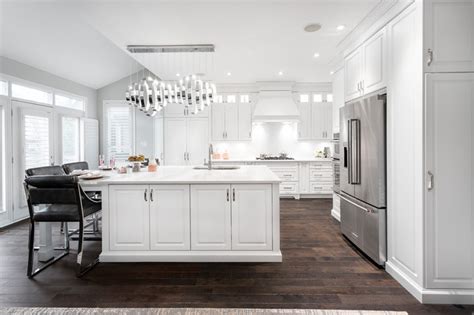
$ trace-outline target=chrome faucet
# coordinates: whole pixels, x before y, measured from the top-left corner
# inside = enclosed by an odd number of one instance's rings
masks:
[[[211,170],[212,168],[212,159],[213,151],[213,147],[212,142],[210,145],[209,143],[209,148],[208,165],[208,169]]]

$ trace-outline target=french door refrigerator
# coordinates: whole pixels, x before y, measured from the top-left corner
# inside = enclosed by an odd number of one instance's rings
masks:
[[[340,181],[341,195],[341,230],[344,235],[375,262],[380,265],[384,265],[386,258],[386,94],[383,90],[346,104],[341,111],[340,124],[341,134],[340,149],[342,157]]]

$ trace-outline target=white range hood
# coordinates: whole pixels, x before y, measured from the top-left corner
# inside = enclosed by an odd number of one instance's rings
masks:
[[[272,89],[265,89],[259,91],[257,103],[253,115],[253,122],[298,122],[300,113],[294,101],[291,89],[282,90]]]

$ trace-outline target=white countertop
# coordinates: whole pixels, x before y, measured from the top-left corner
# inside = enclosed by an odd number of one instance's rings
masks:
[[[222,162],[229,163],[235,162],[233,163],[245,163],[249,162],[264,163],[289,163],[294,162],[292,163],[305,162],[332,162],[332,158],[317,158],[305,159],[283,160],[258,160],[254,158],[255,159],[233,159],[225,160],[221,159],[217,160],[217,159],[212,161],[218,163]]]
[[[124,174],[119,174],[115,171],[102,171],[103,178],[95,180],[81,180],[81,185],[86,186],[91,186],[115,184],[194,184],[243,183],[280,183],[281,181],[267,166],[261,165],[262,166],[242,166],[238,169],[232,170],[196,170],[191,166],[159,166],[157,172],[149,172],[143,169],[139,172]]]

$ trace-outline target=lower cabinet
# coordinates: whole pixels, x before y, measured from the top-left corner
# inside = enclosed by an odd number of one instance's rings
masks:
[[[269,250],[273,249],[273,230],[272,217],[273,213],[272,184],[223,184],[173,185],[109,185],[110,251],[190,251]]]
[[[204,185],[191,185],[191,250],[231,250],[231,214],[230,191],[230,185]]]
[[[150,248],[153,250],[190,250],[190,216],[189,185],[150,185],[150,191],[149,210],[150,222],[149,226],[150,230]]]
[[[148,250],[150,246],[149,231],[149,206],[148,197],[149,185],[111,185],[109,188],[109,206],[111,210],[110,221],[110,250],[124,250],[128,251],[137,250]]]

